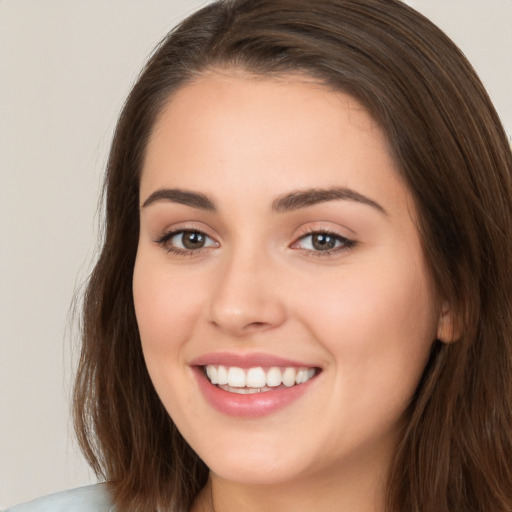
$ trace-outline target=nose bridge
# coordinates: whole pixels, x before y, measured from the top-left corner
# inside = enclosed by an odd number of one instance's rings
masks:
[[[276,282],[276,266],[269,254],[265,250],[257,251],[250,243],[229,250],[219,267],[215,288],[212,294],[210,306],[210,321],[220,328],[235,336],[242,336],[255,330],[260,330],[278,326],[285,320],[285,307]]]

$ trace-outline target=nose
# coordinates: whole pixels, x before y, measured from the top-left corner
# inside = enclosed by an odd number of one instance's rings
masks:
[[[276,269],[272,262],[260,255],[240,252],[238,255],[233,255],[226,261],[222,262],[222,267],[216,277],[216,285],[212,295],[209,310],[209,320],[217,328],[222,330],[230,336],[240,338],[248,335],[278,327],[286,320],[286,310],[283,298],[283,291],[280,287]]]

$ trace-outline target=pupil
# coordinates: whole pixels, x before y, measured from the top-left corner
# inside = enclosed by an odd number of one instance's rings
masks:
[[[193,232],[188,232],[183,234],[182,241],[184,247],[188,249],[195,249],[203,247],[205,241],[204,237],[201,233]]]
[[[318,250],[323,251],[333,249],[335,246],[336,242],[335,238],[327,234],[315,234],[312,239],[313,247]]]

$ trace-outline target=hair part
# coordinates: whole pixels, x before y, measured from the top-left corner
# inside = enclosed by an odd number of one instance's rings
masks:
[[[139,184],[146,146],[158,116],[173,93],[208,71],[218,69],[242,70],[261,77],[303,74],[334,90],[350,94],[365,106],[384,131],[399,172],[415,200],[423,248],[438,295],[450,306],[460,337],[454,344],[436,341],[422,379],[404,419],[403,433],[389,475],[388,506],[389,512],[512,510],[512,343],[512,236],[512,156],[503,128],[487,94],[469,63],[448,37],[425,18],[397,0],[228,0],[211,3],[184,21],[164,39],[146,65],[125,104],[113,140],[105,181],[106,225],[102,252],[91,276],[84,299],[82,352],[75,385],[74,411],[77,434],[86,457],[97,474],[110,482],[114,500],[125,511],[188,510],[207,478],[208,469],[180,435],[157,396],[146,370],[133,306],[132,279],[139,232]]]

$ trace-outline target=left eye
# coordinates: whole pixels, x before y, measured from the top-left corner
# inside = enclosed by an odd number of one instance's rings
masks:
[[[186,251],[195,250],[216,245],[214,241],[205,234],[199,231],[183,231],[171,233],[166,237],[165,243],[169,248]]]
[[[343,247],[350,247],[353,243],[353,242],[339,235],[323,232],[315,232],[302,237],[293,245],[296,247],[307,250],[325,252],[334,250]]]

